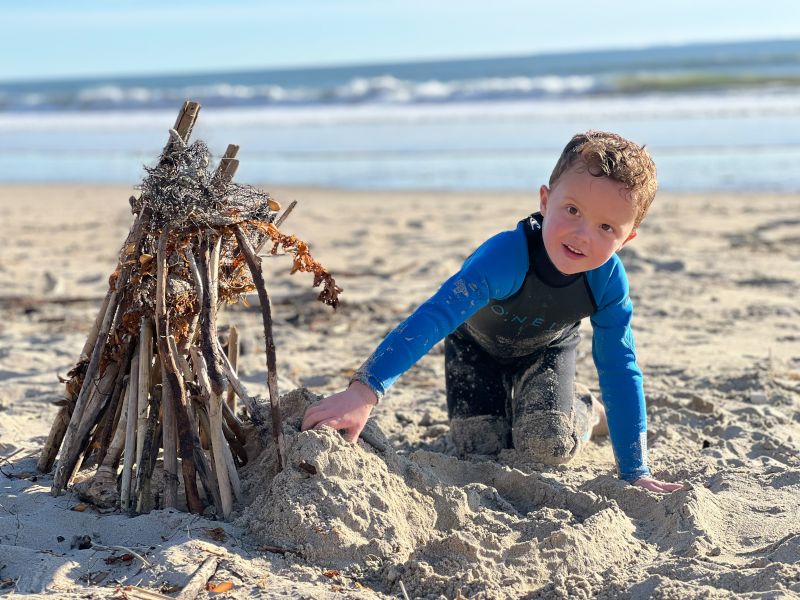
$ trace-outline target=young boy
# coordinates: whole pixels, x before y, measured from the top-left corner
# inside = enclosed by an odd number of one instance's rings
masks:
[[[307,408],[302,429],[328,426],[346,431],[347,440],[356,441],[373,407],[386,390],[437,342],[445,337],[445,370],[447,403],[453,442],[460,453],[492,454],[510,446],[548,465],[567,462],[590,437],[593,428],[607,422],[620,478],[652,491],[668,493],[683,486],[652,479],[647,462],[645,399],[630,326],[632,309],[625,272],[616,252],[635,237],[657,189],[655,165],[646,149],[615,134],[591,131],[574,136],[564,149],[550,177],[549,186],[540,187],[540,212],[521,220],[514,230],[500,233],[481,245],[439,291],[389,334],[358,371],[347,390],[322,400]],[[593,356],[600,380],[602,406],[587,394],[576,394],[574,380],[579,321],[590,316],[593,329]]]

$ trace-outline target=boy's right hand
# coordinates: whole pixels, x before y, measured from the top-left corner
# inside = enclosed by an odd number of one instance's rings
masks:
[[[323,399],[309,406],[305,413],[301,428],[302,431],[327,426],[339,430],[346,430],[345,439],[351,442],[355,442],[363,429],[371,412],[378,400],[374,392],[367,386],[355,380],[346,390]]]

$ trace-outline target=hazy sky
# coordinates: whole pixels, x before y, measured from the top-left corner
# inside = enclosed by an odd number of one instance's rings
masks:
[[[101,75],[196,72],[505,55],[600,48],[641,46],[704,41],[784,38],[800,38],[800,7],[796,0],[673,0],[667,3],[638,0],[552,2],[531,0],[251,0],[222,2],[143,0],[131,1],[41,0],[4,4],[0,18],[0,80]]]

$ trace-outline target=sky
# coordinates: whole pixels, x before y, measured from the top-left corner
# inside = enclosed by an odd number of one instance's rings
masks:
[[[0,81],[126,75],[190,73],[515,55],[593,49],[638,47],[696,42],[800,38],[800,14],[796,0],[673,0],[669,2],[644,2],[640,0],[617,0],[613,3],[575,0],[568,3],[530,0],[259,0],[226,1],[186,0],[88,1],[39,0],[4,4],[0,21]]]

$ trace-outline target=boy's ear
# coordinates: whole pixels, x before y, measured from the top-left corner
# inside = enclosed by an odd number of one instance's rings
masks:
[[[545,215],[548,198],[549,190],[548,186],[542,185],[539,190],[540,194],[540,207],[539,211],[543,216]]]
[[[638,234],[638,230],[634,229],[620,246],[620,249],[626,245],[629,242],[636,238]]]

